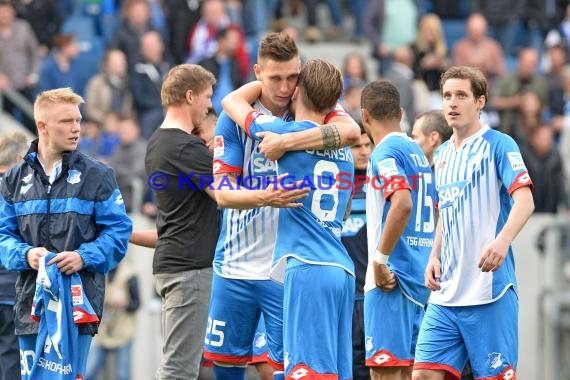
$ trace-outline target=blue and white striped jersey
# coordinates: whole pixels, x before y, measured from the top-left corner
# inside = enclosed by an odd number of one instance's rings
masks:
[[[437,149],[434,160],[436,189],[438,194],[442,233],[441,261],[442,271],[440,282],[441,290],[431,293],[430,302],[448,306],[460,306],[486,304],[494,301],[501,297],[511,285],[516,288],[515,267],[513,253],[510,247],[505,261],[496,272],[482,272],[478,265],[483,249],[494,240],[505,224],[512,206],[511,194],[519,187],[533,186],[517,145],[511,137],[485,126],[475,134],[467,138],[459,148],[455,148],[453,137]]]
[[[373,265],[373,256],[379,245],[391,205],[390,196],[397,190],[408,189],[411,193],[413,208],[407,225],[390,256],[387,265],[396,276],[400,287],[406,297],[420,306],[426,305],[429,297],[429,289],[424,286],[424,273],[433,243],[435,228],[435,193],[431,169],[428,161],[420,147],[404,133],[391,133],[386,136],[374,150],[369,160],[368,171],[369,182],[367,186],[366,210],[368,241],[368,266],[366,276],[365,293],[375,288]]]
[[[248,210],[224,209],[221,230],[214,258],[214,269],[218,275],[228,278],[256,280],[267,280],[269,276],[278,224],[279,209],[268,207],[262,207]],[[226,113],[222,112],[219,117],[215,130],[214,145],[214,175],[229,173],[238,175],[238,184],[244,188],[257,188],[265,179],[276,175],[275,163],[261,154],[258,148],[259,142],[249,137]],[[257,111],[270,115],[270,111],[258,101],[253,105]],[[288,114],[283,119],[292,120]]]

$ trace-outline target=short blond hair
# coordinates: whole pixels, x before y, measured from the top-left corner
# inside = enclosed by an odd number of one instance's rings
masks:
[[[85,102],[83,98],[72,90],[69,86],[64,88],[59,88],[41,92],[36,98],[34,105],[34,119],[37,121],[41,120],[45,121],[45,117],[44,113],[51,105],[64,103],[65,104],[70,104],[79,106]]]
[[[163,81],[161,91],[161,99],[164,110],[174,106],[178,106],[185,103],[186,99],[186,92],[191,89],[193,93],[198,94],[210,87],[215,85],[216,80],[213,74],[201,66],[194,64],[180,64],[170,69]]]

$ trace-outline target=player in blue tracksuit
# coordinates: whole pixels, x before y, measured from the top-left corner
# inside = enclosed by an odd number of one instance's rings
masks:
[[[126,253],[128,239],[132,229],[132,223],[127,215],[112,169],[76,150],[79,138],[81,116],[79,106],[84,100],[67,87],[41,93],[35,101],[34,110],[39,139],[33,142],[24,160],[6,173],[0,187],[0,261],[7,269],[20,271],[16,286],[15,321],[16,333],[19,337],[22,363],[22,379],[28,379],[31,366],[25,365],[33,356],[39,323],[29,319],[35,287],[39,258],[51,251],[57,254],[49,261],[48,266],[55,263],[63,274],[68,275],[79,272],[86,296],[98,317],[102,315],[105,282],[104,274],[116,266]],[[88,353],[92,335],[97,333],[98,324],[84,324],[79,329],[79,349],[76,354],[82,356]],[[78,367],[75,375],[81,375],[84,369]]]
[[[340,188],[338,179],[340,174],[346,174],[350,180],[353,175],[353,160],[349,148],[331,150],[309,150],[288,152],[277,161],[278,175],[288,174],[277,187],[292,186],[310,187],[308,197],[299,200],[301,207],[280,210],[276,241],[271,274],[273,279],[284,284],[284,334],[285,374],[287,379],[324,376],[341,379],[352,379],[351,326],[355,286],[354,265],[341,241],[342,220],[350,197],[351,187]],[[327,114],[335,105],[342,92],[342,76],[339,70],[324,60],[309,60],[302,68],[297,86],[292,99],[297,121],[287,122],[275,117],[253,112],[248,105],[250,88],[255,90],[255,85],[240,89],[246,92],[240,102],[223,102],[224,107],[232,119],[243,125],[253,138],[258,130],[269,130],[279,133],[308,130],[315,127],[324,121]]]

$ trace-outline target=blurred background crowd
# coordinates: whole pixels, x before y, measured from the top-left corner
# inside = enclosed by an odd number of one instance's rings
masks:
[[[391,80],[399,89],[405,114],[401,128],[409,133],[416,115],[428,110],[441,108],[439,77],[451,64],[475,66],[483,70],[490,83],[490,97],[481,117],[491,126],[511,135],[518,143],[533,181],[536,212],[566,215],[569,208],[570,134],[570,0],[193,0],[0,0],[0,129],[0,133],[10,130],[9,124],[27,131],[30,137],[36,133],[31,105],[36,94],[47,89],[70,86],[85,98],[80,149],[114,167],[129,213],[146,215],[150,224],[154,220],[155,208],[148,189],[144,163],[146,141],[163,120],[160,91],[163,76],[174,65],[186,62],[203,65],[217,77],[213,100],[214,109],[206,121],[215,124],[221,100],[228,92],[253,79],[252,66],[256,60],[258,40],[268,31],[281,31],[291,34],[299,43],[301,55],[307,58],[319,57],[329,59],[341,68],[345,82],[342,105],[359,122],[361,90],[367,83],[380,77]],[[127,301],[122,295],[117,302],[137,310],[140,303],[149,309],[148,292],[142,292],[140,301],[137,290]],[[116,348],[117,340],[99,341],[97,358]],[[141,277],[142,289],[151,289],[147,275]],[[130,349],[134,332],[121,345]],[[152,340],[159,334],[150,333],[143,339]],[[135,345],[137,355],[143,350]]]
[[[339,49],[336,55],[345,77],[344,108],[358,120],[360,116],[360,91],[367,82],[382,77],[395,82],[401,93],[405,116],[401,127],[408,132],[417,113],[440,107],[439,76],[449,65],[468,65],[482,68],[491,85],[491,96],[482,116],[488,124],[513,136],[520,146],[536,186],[535,199],[537,212],[554,212],[569,204],[563,173],[564,162],[570,160],[570,139],[565,131],[570,128],[570,67],[568,61],[570,42],[570,1],[557,0],[183,0],[0,0],[0,91],[3,109],[33,133],[35,129],[29,109],[30,102],[39,91],[68,85],[86,99],[80,149],[111,164],[115,168],[130,211],[135,208],[153,217],[152,199],[145,195],[133,198],[146,179],[142,159],[146,141],[162,121],[163,112],[160,100],[161,78],[172,66],[184,62],[201,64],[214,73],[218,80],[213,98],[214,112],[219,113],[223,96],[253,78],[251,68],[256,59],[258,40],[269,30],[289,32],[302,44],[350,46],[349,50]]]

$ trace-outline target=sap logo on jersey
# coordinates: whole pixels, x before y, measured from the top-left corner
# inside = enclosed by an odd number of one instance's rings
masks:
[[[349,217],[343,224],[342,235],[344,237],[349,237],[354,236],[361,230],[365,223],[365,217],[358,215]]]
[[[467,185],[467,181],[459,181],[454,183],[442,186],[438,189],[439,201],[439,205],[440,209],[442,209],[451,206],[462,192],[466,185]]]
[[[253,167],[255,175],[260,176],[275,175],[276,171],[275,164],[270,160],[264,156],[260,153],[257,152],[253,154],[252,159]]]

